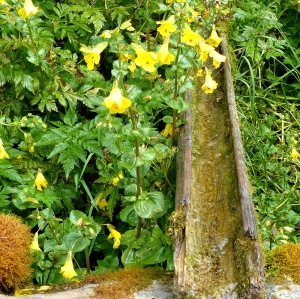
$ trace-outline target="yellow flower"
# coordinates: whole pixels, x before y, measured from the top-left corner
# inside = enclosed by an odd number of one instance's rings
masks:
[[[212,79],[211,75],[211,71],[209,69],[205,68],[206,75],[205,78],[205,82],[202,87],[202,90],[207,94],[211,93],[217,88],[218,84],[217,82]]]
[[[121,53],[121,60],[124,61],[129,61],[127,60],[132,59],[133,56],[127,53],[123,53],[122,55]]]
[[[111,38],[111,31],[110,30],[107,30],[103,31],[103,32],[100,36],[104,38]]]
[[[0,159],[8,159],[9,157],[9,156],[5,150],[3,144],[1,137],[0,139]]]
[[[31,146],[28,151],[31,153],[32,153],[36,150],[34,150],[34,146]]]
[[[102,198],[103,194],[103,192],[101,192],[98,196],[95,203],[100,209],[105,210],[105,207],[109,204],[107,203],[105,198]]]
[[[41,251],[41,250],[38,243],[38,233],[37,231],[34,235],[33,240],[30,246],[28,247],[33,250],[37,250]]]
[[[157,58],[158,62],[162,64],[166,64],[168,65],[175,59],[174,55],[169,52],[168,49],[169,40],[169,36],[167,36],[164,41],[161,47],[157,53]]]
[[[196,74],[196,76],[201,77],[203,76],[203,69],[202,68],[198,70]]]
[[[41,187],[47,188],[48,183],[41,171],[42,170],[38,169],[38,173],[35,180],[34,185],[36,186],[37,190],[42,191],[42,188]]]
[[[188,11],[189,15],[187,18],[187,20],[189,23],[193,22],[198,15],[198,12],[192,9],[191,9]]]
[[[38,7],[35,7],[32,2],[31,0],[25,0],[24,7],[19,10],[18,13],[24,19],[31,17],[31,16],[36,14],[38,11]]]
[[[297,151],[295,147],[294,148],[293,146],[292,151],[290,155],[291,158],[294,159],[298,159],[300,155],[298,151]]]
[[[219,67],[221,63],[221,62],[225,62],[226,58],[225,56],[218,53],[218,52],[214,50],[209,53],[209,56],[213,58],[213,64],[216,68],[220,68]]]
[[[187,1],[185,0],[176,0],[176,2],[181,3],[179,2],[184,3]]]
[[[165,127],[165,129],[163,129],[163,130],[160,134],[166,138],[169,136],[172,136],[173,134],[173,125],[171,123],[167,123]]]
[[[213,24],[213,29],[210,36],[206,41],[208,44],[214,47],[218,47],[220,43],[222,40],[222,38],[218,36],[218,35],[215,29],[215,27]]]
[[[292,137],[292,141],[293,145],[295,145],[299,142],[293,137]]]
[[[112,182],[113,186],[117,186],[120,179],[124,178],[123,174],[124,173],[120,172],[117,177],[114,178]]]
[[[99,64],[100,60],[100,55],[107,46],[108,44],[107,42],[103,42],[91,49],[87,47],[81,47],[80,50],[81,52],[88,53],[88,54],[84,56],[84,59],[87,64],[87,68],[90,70],[93,70],[95,64]]]
[[[133,74],[136,69],[136,64],[132,61],[131,61],[128,66],[128,68]]]
[[[66,278],[70,279],[77,275],[76,270],[75,272],[72,260],[72,251],[69,251],[68,254],[65,264],[61,268],[60,273]]]
[[[113,248],[116,249],[120,246],[120,242],[121,234],[116,230],[115,230],[113,225],[109,224],[107,224],[107,228],[109,229],[110,233],[108,237],[108,239],[109,239],[113,238],[114,240]]]
[[[131,101],[123,96],[120,89],[119,89],[117,81],[114,81],[114,83],[111,91],[109,96],[105,98],[103,102],[102,101],[102,105],[108,109],[111,114],[120,113],[124,113],[125,109],[129,107],[131,105]]]
[[[171,33],[176,31],[176,27],[174,25],[175,20],[175,16],[173,15],[166,20],[164,21],[158,21],[155,23],[160,24],[161,24],[157,29],[158,32],[163,36],[167,36]]]
[[[204,42],[200,42],[199,46],[200,48],[200,59],[203,64],[207,59],[210,52],[214,50],[214,48],[213,47],[209,45]]]
[[[133,43],[132,46],[132,47],[135,51],[137,55],[136,59],[134,61],[135,64],[141,67],[147,72],[154,72],[156,71],[155,64],[157,61],[157,56],[155,53],[144,50],[143,47]]]
[[[8,3],[6,1],[2,0],[0,0],[0,5],[8,5]],[[5,13],[6,13],[11,9],[8,7],[1,10],[1,11]]]
[[[195,46],[196,44],[202,40],[202,37],[198,34],[191,30],[190,26],[187,24],[185,24],[185,28],[183,32],[182,42],[183,42],[191,46]]]

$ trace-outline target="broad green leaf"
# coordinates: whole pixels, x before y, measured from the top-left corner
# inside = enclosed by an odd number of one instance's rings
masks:
[[[156,214],[164,211],[164,199],[162,193],[156,192],[152,192],[154,193],[148,193],[145,199],[140,199],[136,202],[134,204],[134,208],[138,215],[143,218],[151,218],[155,216]]]
[[[120,217],[123,222],[126,222],[133,226],[135,226],[137,223],[138,217],[137,213],[136,213],[133,205],[132,205],[125,207],[120,213]],[[123,234],[122,237],[123,239]]]

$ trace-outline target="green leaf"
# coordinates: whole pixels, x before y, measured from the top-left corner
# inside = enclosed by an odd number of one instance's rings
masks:
[[[143,218],[151,218],[155,216],[156,214],[164,211],[164,199],[162,193],[158,192],[154,192],[152,193],[148,193],[145,198],[146,199],[140,199],[136,202],[134,204],[134,208],[138,215]]]
[[[160,238],[162,235],[162,231],[158,225],[155,225],[152,231],[152,236],[156,238]]]
[[[130,206],[124,208],[120,213],[120,217],[123,222],[126,222],[133,226],[135,226],[136,225],[138,220],[138,216],[134,209],[134,205],[130,205]],[[123,234],[122,237],[123,239]]]
[[[78,119],[77,115],[73,109],[69,109],[66,113],[63,119],[64,123],[70,126],[74,126],[78,120]]]
[[[129,246],[134,242],[136,241],[136,234],[134,230],[128,230],[130,231],[126,231],[123,235],[122,233],[121,242],[121,244]]]
[[[70,214],[69,218],[71,222],[75,225],[78,225],[80,221],[82,221],[84,219],[88,218],[87,215],[86,215],[82,212],[77,210],[73,210]]]
[[[172,99],[174,100],[168,100],[166,103],[167,105],[176,110],[178,110],[179,113],[189,108],[190,104],[188,102],[184,101],[184,99],[180,97],[179,96],[177,100]]]
[[[19,182],[20,184],[24,183],[22,181],[22,179],[18,172],[14,169],[13,170],[13,165],[7,160],[0,160],[0,176],[10,179],[10,180]]]
[[[65,240],[66,247],[68,251],[72,250],[73,253],[82,251],[87,247],[89,246],[90,242],[91,241],[78,232],[71,232],[66,235]]]

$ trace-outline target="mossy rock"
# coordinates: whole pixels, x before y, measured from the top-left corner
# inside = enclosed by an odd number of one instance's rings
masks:
[[[291,281],[296,284],[300,284],[300,244],[288,243],[279,246],[272,250],[267,252],[265,255],[265,267],[268,279],[275,283],[282,283],[286,281]]]
[[[30,229],[27,225],[23,224],[21,219],[15,216],[10,215],[0,214],[0,286],[0,293],[12,293],[17,288],[21,287],[28,282],[31,277],[31,269],[30,250],[29,248],[31,240],[31,236]]]

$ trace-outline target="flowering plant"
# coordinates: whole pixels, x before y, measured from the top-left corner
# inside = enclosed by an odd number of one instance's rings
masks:
[[[1,80],[0,108],[3,113],[0,122],[0,179],[2,186],[0,193],[0,210],[20,215],[27,220],[34,234],[32,249],[34,275],[37,282],[43,284],[58,282],[66,278],[79,278],[93,269],[97,271],[110,266],[104,263],[104,259],[114,259],[113,267],[118,267],[121,262],[125,265],[149,265],[158,263],[172,269],[173,265],[172,244],[168,229],[168,215],[174,209],[173,158],[176,151],[176,134],[181,125],[177,115],[189,107],[183,96],[185,91],[192,89],[195,69],[205,73],[204,93],[212,93],[217,87],[212,70],[219,68],[226,58],[216,51],[221,40],[213,24],[219,14],[212,3],[199,4],[194,0],[178,1],[152,1],[150,5],[141,1],[131,7],[106,1],[85,2],[78,5],[76,1],[61,4],[51,0],[46,3],[25,0],[24,4],[18,4],[14,1],[2,3],[10,8],[0,12],[0,49],[3,54],[0,58],[0,76]],[[73,258],[82,270],[74,269]],[[102,261],[91,260],[93,256],[102,257]],[[211,13],[201,21],[198,16]]]

